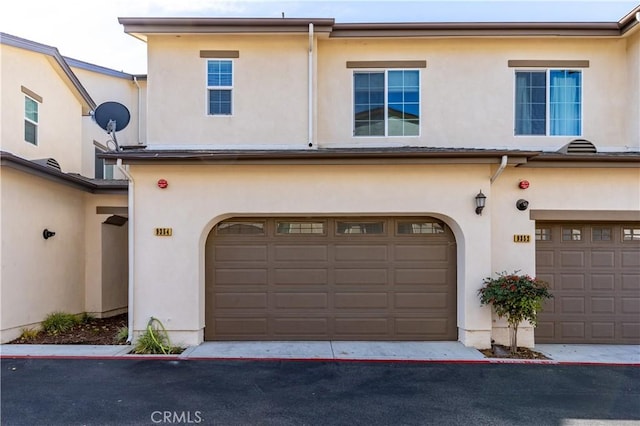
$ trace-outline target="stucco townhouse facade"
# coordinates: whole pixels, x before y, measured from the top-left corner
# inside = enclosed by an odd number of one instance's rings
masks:
[[[133,339],[143,331],[150,317],[159,318],[176,344],[193,345],[208,340],[448,340],[479,348],[509,341],[506,324],[480,304],[477,292],[485,278],[502,271],[532,274],[550,283],[554,298],[544,308],[537,328],[520,327],[519,343],[528,346],[543,342],[640,344],[640,32],[635,9],[615,23],[337,23],[332,19],[156,18],[119,18],[125,32],[147,43],[148,65],[137,133],[118,149],[96,155],[128,179],[128,192],[109,206],[126,207],[128,308]]]

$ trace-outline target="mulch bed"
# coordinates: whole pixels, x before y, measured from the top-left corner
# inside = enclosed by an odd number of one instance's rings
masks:
[[[491,349],[479,350],[488,358],[500,358],[523,359],[539,359],[546,360],[551,359],[541,353],[528,348],[522,347],[518,347],[516,354],[511,354],[510,347],[502,345],[493,344]]]
[[[42,331],[35,337],[27,340],[20,338],[8,343],[19,344],[73,344],[96,345],[104,345],[125,344],[125,342],[117,342],[116,337],[120,329],[127,326],[127,313],[107,318],[94,318],[73,327],[70,331],[56,334],[49,334]]]

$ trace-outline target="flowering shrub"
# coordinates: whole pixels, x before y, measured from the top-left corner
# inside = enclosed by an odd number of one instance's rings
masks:
[[[517,330],[520,323],[527,319],[535,327],[537,323],[537,314],[542,308],[543,301],[554,296],[549,292],[547,283],[527,275],[517,275],[517,271],[511,274],[500,273],[497,278],[485,278],[483,287],[478,292],[480,297],[481,305],[491,304],[500,318],[505,317],[511,330],[510,339],[512,353],[517,352]]]

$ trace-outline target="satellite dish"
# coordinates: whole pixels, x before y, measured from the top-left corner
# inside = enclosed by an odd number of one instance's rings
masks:
[[[115,146],[116,150],[120,150],[116,137],[115,132],[123,130],[129,124],[130,118],[130,112],[125,106],[117,102],[109,101],[110,102],[105,102],[98,106],[93,113],[93,117],[97,124],[111,136]]]

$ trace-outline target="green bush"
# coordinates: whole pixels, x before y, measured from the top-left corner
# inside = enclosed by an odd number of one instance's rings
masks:
[[[138,354],[174,354],[181,353],[183,349],[178,347],[171,346],[168,335],[163,325],[157,319],[152,317],[148,322],[146,331],[137,339],[133,353]],[[161,328],[154,326],[157,324]]]
[[[123,327],[119,328],[115,338],[116,343],[123,343],[127,341],[128,335],[128,327]]]
[[[537,314],[541,311],[543,301],[552,297],[548,289],[548,283],[526,275],[518,275],[517,271],[511,274],[505,272],[499,273],[497,278],[485,278],[484,285],[479,291],[481,305],[491,304],[500,318],[506,317],[510,330],[511,352],[515,354],[517,350],[517,331],[520,323],[527,319],[535,327],[537,323]]]
[[[36,329],[24,328],[21,331],[20,339],[26,341],[32,340],[33,339],[37,337],[40,331]]]
[[[53,312],[46,317],[42,322],[42,330],[50,334],[56,334],[68,331],[81,322],[75,315],[63,312]]]

